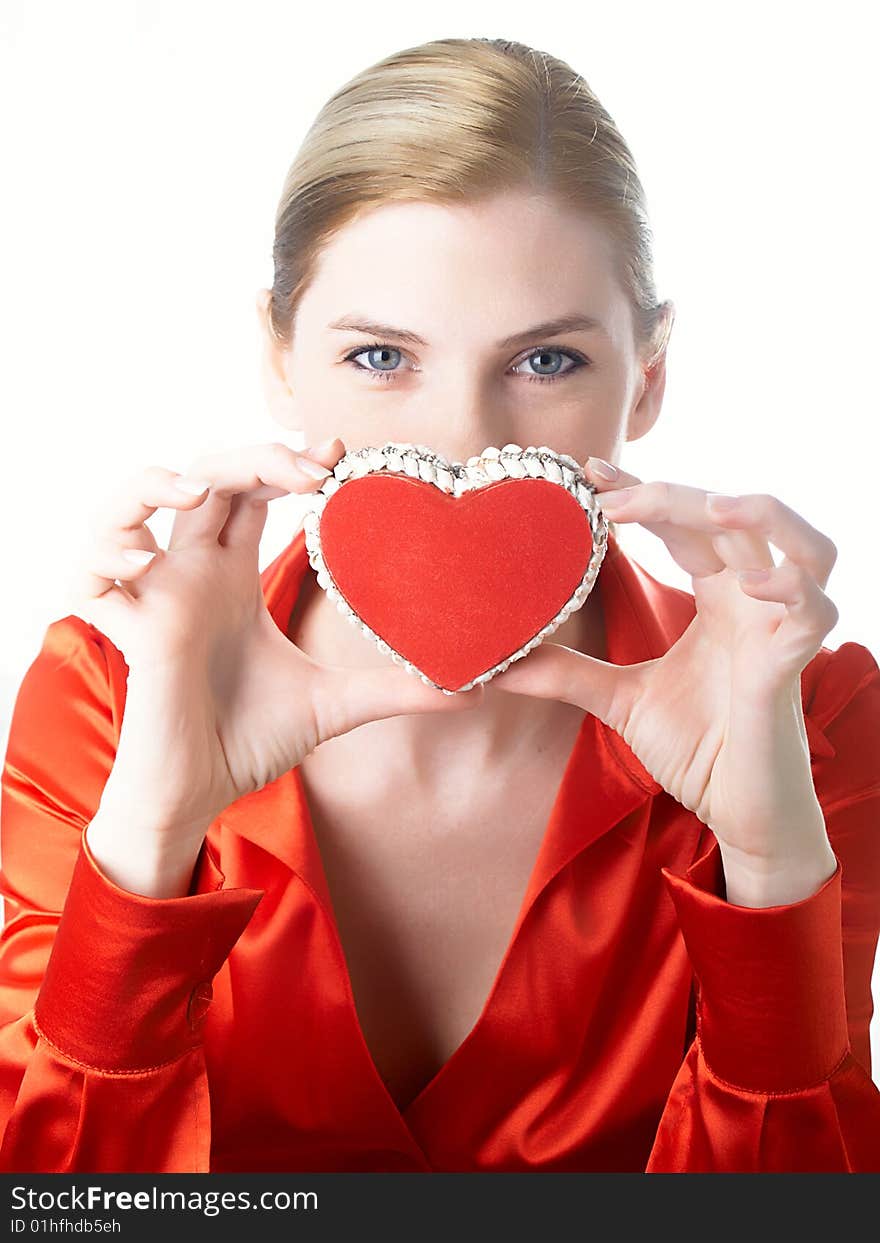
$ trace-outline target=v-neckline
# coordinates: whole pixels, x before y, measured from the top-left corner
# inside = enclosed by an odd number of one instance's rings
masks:
[[[509,962],[517,946],[523,926],[539,892],[565,863],[561,858],[554,863],[546,857],[562,843],[564,823],[571,812],[575,771],[601,752],[598,746],[601,723],[591,714],[585,712],[568,753],[530,871],[513,926],[476,1019],[450,1054],[405,1106],[398,1105],[381,1072],[366,1037],[357,1007],[350,968],[335,912],[311,808],[299,765],[292,771],[304,832],[308,838],[309,850],[316,858],[320,876],[320,900],[337,952],[350,1011],[350,1020],[371,1076],[393,1111],[409,1130],[409,1120],[421,1111],[440,1085],[479,1039],[490,1015]],[[286,634],[299,595],[300,579],[296,590],[276,620]],[[607,619],[603,595],[597,578],[595,590],[603,618],[603,630]],[[605,630],[605,660],[613,659],[614,640]],[[642,789],[641,798],[647,797],[647,791]]]
[[[460,1060],[466,1049],[477,1036],[489,1013],[518,939],[523,924],[538,892],[548,881],[538,884],[543,858],[562,814],[562,809],[568,796],[575,760],[582,753],[585,736],[596,723],[596,718],[584,712],[565,763],[511,932],[478,1015],[468,1031],[450,1054],[410,1101],[402,1109],[397,1103],[380,1071],[368,1042],[358,1013],[349,965],[329,891],[326,872],[321,855],[312,815],[299,766],[293,772],[302,813],[303,827],[319,857],[323,886],[327,896],[322,905],[336,946],[350,1008],[350,1017],[366,1061],[374,1078],[394,1111],[405,1123],[418,1110],[440,1080],[444,1078],[450,1066]]]
[[[402,1110],[394,1100],[369,1048],[356,1006],[351,976],[334,909],[312,815],[298,765],[275,781],[229,806],[219,817],[223,824],[281,858],[310,890],[323,913],[334,942],[348,1002],[348,1019],[361,1047],[365,1068],[387,1108],[419,1151],[424,1152],[416,1133],[445,1085],[463,1065],[491,1023],[495,1004],[525,923],[539,894],[575,856],[661,789],[616,733],[593,715],[585,712],[567,758],[510,936],[476,1021],[450,1055]],[[624,664],[663,652],[673,640],[660,618],[639,616],[644,589],[612,537],[599,574],[605,573],[605,589],[599,595],[605,630],[607,663]],[[263,575],[263,590],[270,613],[285,636],[309,561],[302,528]],[[601,794],[585,817],[581,792],[596,788],[596,779],[602,780]],[[298,832],[280,835],[278,825],[294,823]]]

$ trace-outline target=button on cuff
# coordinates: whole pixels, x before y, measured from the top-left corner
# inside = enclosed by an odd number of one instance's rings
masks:
[[[187,1021],[191,1031],[199,1031],[203,1025],[213,997],[213,988],[211,980],[204,980],[195,986],[191,991],[187,1007]]]
[[[84,834],[34,1010],[35,1021],[48,1040],[73,1060],[108,1073],[149,1069],[173,1059],[200,1042],[202,1025],[213,994],[210,983],[244,931],[265,891],[247,888],[224,889],[162,900],[126,891],[105,876],[91,854]],[[215,872],[209,865],[205,875],[209,883]]]

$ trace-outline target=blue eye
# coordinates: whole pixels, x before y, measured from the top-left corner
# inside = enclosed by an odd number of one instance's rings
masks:
[[[344,356],[344,360],[371,377],[387,382],[391,381],[401,369],[396,363],[404,356],[402,350],[382,342],[372,342],[359,346]],[[548,374],[533,373],[527,374],[514,371],[514,374],[525,374],[526,380],[546,383],[553,382],[589,365],[589,360],[578,352],[567,349],[556,349],[548,347],[535,347],[514,366],[518,367],[534,358],[545,359],[550,355],[568,359],[572,365],[562,370],[558,368]],[[369,365],[364,365],[356,360],[363,354],[367,354]],[[370,356],[379,355],[378,359]],[[387,363],[395,363],[386,367]]]
[[[373,377],[388,381],[392,379],[396,368],[381,367],[375,370],[373,366],[367,366],[355,361],[358,356],[362,354],[396,355],[402,358],[402,352],[398,349],[387,344],[373,342],[367,346],[361,346],[345,355],[345,361],[349,362],[359,370],[366,372]],[[386,357],[385,362],[389,361]]]
[[[526,374],[526,378],[531,381],[541,381],[546,382],[551,381],[577,370],[585,364],[586,360],[572,351],[542,347],[532,351],[516,365],[519,366],[534,359],[543,359],[555,355],[561,358],[567,358],[574,364],[564,370],[556,370],[548,374]]]

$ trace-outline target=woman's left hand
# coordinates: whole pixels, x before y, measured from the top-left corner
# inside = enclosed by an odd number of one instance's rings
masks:
[[[813,782],[801,698],[800,675],[838,619],[838,610],[824,590],[838,554],[833,542],[773,495],[740,495],[729,510],[710,507],[703,489],[663,481],[644,482],[622,471],[613,485],[591,471],[588,462],[584,474],[596,485],[600,506],[615,523],[638,522],[663,540],[676,562],[692,577],[696,614],[688,628],[662,657],[632,665],[617,666],[548,641],[491,681],[498,689],[571,703],[595,715],[621,735],[642,764],[669,793],[713,830],[722,852],[729,900],[752,906],[791,902],[812,892],[837,868]],[[768,570],[765,581],[747,581],[738,576],[744,570]],[[775,567],[770,542],[785,555]]]

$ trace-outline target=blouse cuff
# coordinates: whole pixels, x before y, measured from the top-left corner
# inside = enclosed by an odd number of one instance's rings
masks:
[[[716,838],[710,850],[680,875],[661,869],[676,910],[678,921],[698,984],[697,1035],[706,1064],[717,1077],[734,1087],[767,1095],[797,1092],[828,1080],[849,1049],[842,942],[841,863],[814,894],[790,904],[758,908],[740,906],[727,902],[722,858]]]
[[[224,878],[206,838],[202,845],[194,872],[194,885],[207,891],[170,898],[153,898],[118,887],[99,867],[83,833],[69,888],[42,983],[33,1008],[36,1030],[65,1056],[92,1069],[115,1072],[155,1069],[201,1043],[201,1030],[212,995],[212,980],[246,927],[265,890],[244,888],[222,889]]]

